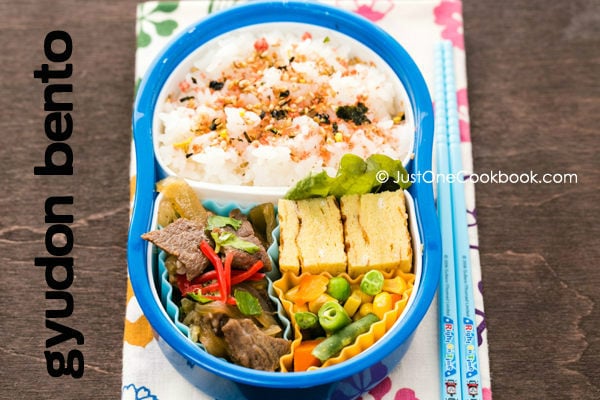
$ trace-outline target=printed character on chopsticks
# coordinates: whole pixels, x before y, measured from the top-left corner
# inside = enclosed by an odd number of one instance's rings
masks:
[[[457,385],[455,381],[451,380],[445,382],[446,389],[446,393],[450,396],[452,396],[456,395],[457,391],[456,386]]]
[[[475,381],[470,381],[467,383],[467,387],[469,396],[473,396],[474,397],[478,395],[478,383]]]

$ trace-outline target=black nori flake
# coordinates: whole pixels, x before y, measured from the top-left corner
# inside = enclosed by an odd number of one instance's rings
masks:
[[[192,82],[195,84],[197,84],[197,79],[196,81],[195,77],[191,77]]]
[[[325,124],[329,124],[330,122],[329,115],[326,113],[317,113],[316,116],[318,118],[319,122]]]
[[[261,110],[260,115],[259,114],[260,119],[263,119],[265,117],[266,113],[264,110]]]
[[[215,90],[221,90],[224,86],[224,82],[214,81],[215,80],[211,81],[210,80],[209,87],[210,89]]]
[[[194,153],[189,153],[185,154],[185,157],[188,158],[194,155]]]
[[[217,120],[217,118],[214,118],[211,122],[210,126],[209,127],[210,130],[213,131],[217,129],[218,125],[216,122]]]
[[[279,93],[279,98],[285,98],[289,96],[290,92],[289,90],[284,90]]]
[[[351,105],[344,106],[340,106],[336,111],[336,116],[346,121],[353,121],[356,125],[360,125],[365,122],[370,123],[371,121],[366,117],[366,113],[368,109],[362,102],[358,102],[355,106]]]
[[[184,102],[189,100],[194,99],[194,96],[187,96],[179,99],[180,102]]]
[[[279,109],[275,109],[270,112],[271,116],[277,120],[279,120],[284,119],[287,115],[287,111],[285,110]]]
[[[337,122],[333,122],[332,125],[332,129],[334,133],[338,132],[338,126]]]
[[[243,134],[246,139],[249,143],[253,141],[251,139],[245,130],[243,133]]]

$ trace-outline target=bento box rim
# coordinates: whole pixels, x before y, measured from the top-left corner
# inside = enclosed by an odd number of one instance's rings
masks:
[[[368,46],[386,61],[402,81],[411,102],[417,130],[414,145],[415,155],[408,171],[418,175],[431,170],[431,150],[433,142],[433,114],[431,100],[426,84],[416,64],[399,43],[383,30],[356,14],[320,3],[296,1],[254,1],[213,14],[197,22],[174,39],[155,60],[140,84],[133,112],[133,125],[136,160],[136,184],[128,242],[128,270],[134,292],[144,314],[157,334],[185,358],[211,372],[236,382],[257,386],[276,388],[310,387],[338,381],[366,369],[391,352],[412,334],[428,310],[437,288],[441,258],[439,231],[433,199],[433,192],[430,184],[415,182],[409,190],[414,198],[420,234],[423,242],[422,281],[413,303],[405,318],[405,322],[394,334],[383,339],[365,358],[363,353],[355,357],[355,361],[314,371],[297,373],[276,373],[251,370],[219,360],[199,351],[188,339],[179,334],[165,318],[162,308],[156,303],[150,287],[152,283],[145,264],[148,244],[140,238],[150,227],[157,174],[151,134],[151,127],[157,91],[153,89],[160,77],[168,76],[167,71],[187,56],[186,50],[171,44],[193,39],[199,44],[232,29],[255,24],[273,22],[296,22],[312,24],[336,30],[350,36]]]

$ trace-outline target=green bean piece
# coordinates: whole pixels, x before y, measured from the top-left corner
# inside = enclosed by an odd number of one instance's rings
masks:
[[[321,306],[318,312],[319,323],[326,332],[330,333],[338,331],[352,322],[351,319],[343,307],[336,301],[328,301]]]
[[[294,317],[300,329],[310,329],[316,327],[318,323],[318,316],[311,312],[294,312]]]
[[[384,281],[384,277],[381,271],[375,270],[369,270],[363,277],[360,284],[360,288],[364,293],[368,295],[373,296],[381,292],[383,287]]]
[[[327,292],[328,294],[342,303],[345,302],[351,293],[351,288],[349,282],[345,278],[341,277],[333,277],[328,281]]]
[[[354,322],[353,322],[330,336],[321,342],[313,349],[312,354],[314,356],[323,362],[336,355],[345,347],[353,343],[359,335],[368,332],[372,324],[380,320],[375,314],[370,313]]]

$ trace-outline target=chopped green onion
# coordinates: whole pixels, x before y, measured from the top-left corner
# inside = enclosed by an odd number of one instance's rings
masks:
[[[194,292],[188,292],[186,296],[193,300],[202,304],[208,303],[213,301],[213,300],[198,293]]]

